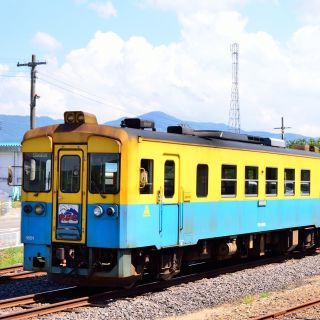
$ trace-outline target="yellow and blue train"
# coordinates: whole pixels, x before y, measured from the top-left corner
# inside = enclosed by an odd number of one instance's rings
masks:
[[[168,279],[178,273],[183,265],[206,260],[221,260],[233,257],[260,256],[270,252],[286,252],[296,248],[305,249],[314,247],[319,241],[320,209],[320,154],[316,152],[286,149],[282,141],[215,131],[195,131],[179,126],[168,127],[168,132],[156,132],[152,121],[138,119],[124,119],[120,128],[97,124],[96,116],[80,111],[64,113],[64,123],[34,129],[27,132],[22,140],[23,162],[22,220],[22,241],[24,245],[24,269],[46,271],[52,279],[62,282],[84,285],[119,286],[130,285],[147,273],[163,279]]]

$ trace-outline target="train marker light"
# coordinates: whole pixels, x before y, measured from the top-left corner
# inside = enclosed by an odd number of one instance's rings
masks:
[[[34,208],[35,213],[38,215],[40,215],[44,213],[45,209],[43,205],[41,204],[36,204]]]
[[[100,206],[96,206],[93,211],[94,215],[97,217],[98,217],[102,216],[103,212],[103,208]]]
[[[32,206],[29,204],[27,204],[23,206],[23,211],[28,214],[32,212]]]
[[[114,216],[115,214],[115,209],[112,207],[108,207],[106,211],[108,216]]]

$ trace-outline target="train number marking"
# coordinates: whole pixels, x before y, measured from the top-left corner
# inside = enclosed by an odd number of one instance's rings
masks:
[[[28,235],[24,238],[29,241],[34,241],[35,239],[36,238],[32,235]]]
[[[266,227],[266,222],[258,222],[257,225],[259,227]]]

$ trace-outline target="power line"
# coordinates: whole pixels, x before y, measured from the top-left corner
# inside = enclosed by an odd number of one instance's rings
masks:
[[[111,104],[106,102],[107,101],[100,101],[96,99],[94,99],[88,96],[82,94],[73,90],[71,90],[60,85],[56,84],[52,82],[42,78],[43,77],[38,77],[39,80],[47,83],[58,88],[66,91],[74,95],[76,95],[83,98],[96,103],[114,108],[124,112],[125,111],[124,109]],[[91,95],[90,93],[86,93],[85,91],[80,89],[75,89],[81,91],[82,91],[89,95]]]
[[[12,78],[10,77],[15,78],[25,78],[28,76],[26,75],[0,75],[0,77],[5,77]]]
[[[39,72],[37,73],[42,74],[48,77],[57,82],[60,82],[66,85],[71,88],[84,93],[90,96],[94,96],[99,99],[105,100],[105,98],[89,92],[83,89],[76,87],[65,81],[57,79],[53,77],[47,73],[43,72]]]

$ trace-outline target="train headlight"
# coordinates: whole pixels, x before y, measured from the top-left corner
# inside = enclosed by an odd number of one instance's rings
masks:
[[[85,121],[85,117],[83,113],[81,112],[77,112],[76,115],[76,122],[79,123],[84,123]]]
[[[43,205],[41,204],[36,204],[34,208],[35,213],[38,215],[40,215],[44,213],[45,209]]]
[[[65,112],[65,123],[70,124],[75,123],[76,119],[76,116],[74,112]]]
[[[110,216],[114,216],[115,214],[115,209],[112,207],[108,207],[106,211],[107,215]]]
[[[93,211],[94,215],[97,217],[98,217],[102,216],[103,212],[103,208],[100,206],[96,206]]]
[[[23,206],[23,211],[27,214],[31,213],[32,211],[32,206],[29,204],[27,204]]]

